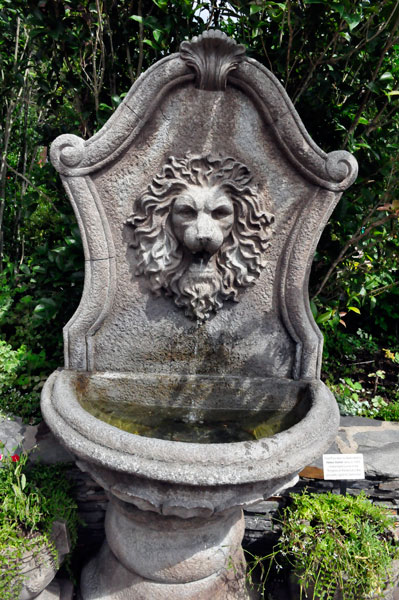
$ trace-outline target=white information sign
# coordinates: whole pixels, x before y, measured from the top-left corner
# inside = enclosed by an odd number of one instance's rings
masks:
[[[357,480],[365,478],[363,454],[323,454],[323,462],[324,480]]]

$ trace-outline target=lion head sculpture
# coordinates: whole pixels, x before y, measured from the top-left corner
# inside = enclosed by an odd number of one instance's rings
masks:
[[[133,229],[130,245],[134,249],[137,264],[135,274],[147,276],[153,293],[159,295],[163,289],[167,295],[172,295],[177,306],[185,308],[186,315],[201,320],[209,318],[211,312],[219,310],[227,299],[237,300],[238,290],[253,285],[265,264],[265,250],[273,231],[274,215],[261,210],[255,190],[248,186],[252,178],[248,167],[230,157],[187,155],[183,158],[170,157],[144,193],[135,201],[133,212],[127,222]]]

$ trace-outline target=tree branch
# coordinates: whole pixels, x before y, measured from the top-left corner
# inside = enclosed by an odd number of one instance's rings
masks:
[[[399,26],[399,16],[398,16],[378,60],[377,65],[373,72],[372,76],[369,82],[369,85],[375,82],[384,59],[386,54],[395,43],[399,40],[399,36],[393,36]],[[355,131],[358,125],[359,121],[366,106],[370,97],[371,91],[370,86],[366,92],[360,105],[358,109],[354,119],[348,131],[344,141],[343,146],[345,148],[349,141],[350,137]]]
[[[313,296],[312,295],[312,300],[318,296],[323,290],[331,275],[335,269],[342,261],[345,257],[347,252],[351,246],[367,236],[372,230],[379,226],[384,224],[390,220],[398,217],[394,214],[390,214],[376,221],[364,230],[362,226],[358,228],[356,232],[346,243],[341,250],[337,257],[331,265],[322,281],[320,285]]]
[[[5,164],[6,164],[7,169],[14,173],[15,175],[24,181],[27,185],[31,187],[45,198],[52,206],[54,210],[58,213],[59,213],[59,211],[54,204],[53,200],[30,180],[24,175],[20,173],[6,162]]]

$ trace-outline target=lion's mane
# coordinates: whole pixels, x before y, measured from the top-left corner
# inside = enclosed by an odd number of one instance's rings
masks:
[[[200,318],[208,318],[210,310],[218,310],[226,299],[236,300],[239,289],[252,285],[256,280],[265,264],[265,251],[273,231],[274,216],[262,210],[255,189],[248,186],[252,178],[249,168],[230,157],[187,155],[183,158],[170,157],[144,193],[135,201],[132,215],[127,219],[133,230],[130,245],[134,248],[136,261],[136,276],[144,275],[148,278],[152,291],[158,295],[164,290],[167,295],[173,295],[176,304],[186,308],[186,314]],[[231,198],[235,213],[233,229],[216,254],[215,286],[208,306],[203,306],[199,315],[196,285],[191,289],[181,285],[182,278],[191,265],[186,251],[173,232],[170,216],[171,208],[175,200],[185,188],[187,183],[202,186],[219,186]]]

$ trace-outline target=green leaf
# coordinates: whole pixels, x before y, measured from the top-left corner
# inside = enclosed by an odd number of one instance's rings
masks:
[[[23,495],[22,494],[21,490],[16,484],[12,484],[12,488],[14,492],[16,497],[19,498]]]
[[[157,44],[153,41],[148,39],[144,39],[143,42],[144,43],[148,45],[152,48],[156,50],[158,50],[158,48]]]
[[[250,7],[250,15],[255,14],[262,11],[264,7],[258,4],[251,4]]]
[[[312,299],[310,302],[310,306],[312,314],[314,319],[316,319],[318,312],[317,307],[314,301]]]
[[[24,473],[21,476],[21,489],[24,490],[26,486],[26,477]]]
[[[379,77],[380,81],[385,81],[394,79],[394,78],[391,72],[385,72]]]
[[[357,26],[361,21],[362,19],[360,15],[344,15],[343,17],[349,26],[350,31],[352,32]]]
[[[153,32],[153,36],[155,40],[155,41],[159,43],[163,35],[163,31],[159,29],[155,29]]]
[[[122,100],[120,96],[118,95],[112,95],[111,97],[116,106],[119,106]],[[72,243],[75,243],[75,241],[76,240],[72,239]]]
[[[349,310],[350,310],[358,314],[361,314],[361,312],[358,308],[353,306],[349,306],[348,309]]]
[[[28,266],[24,264],[21,264],[20,267],[20,271],[25,274],[30,274],[30,270]]]
[[[319,324],[324,323],[330,320],[335,312],[330,310],[322,314],[317,317],[316,322]]]
[[[377,83],[371,82],[370,82],[366,84],[366,87],[372,91],[374,93],[379,93],[380,91],[380,89],[378,85],[375,84]]]
[[[153,0],[154,3],[162,10],[166,11],[168,7],[168,3],[167,0]]]
[[[100,103],[99,105],[99,109],[111,112],[113,111],[113,108],[110,106],[104,103]]]

